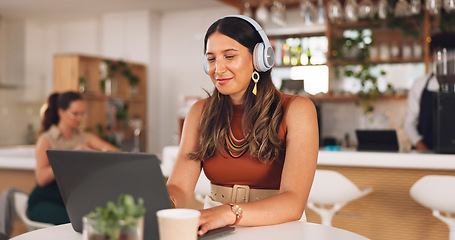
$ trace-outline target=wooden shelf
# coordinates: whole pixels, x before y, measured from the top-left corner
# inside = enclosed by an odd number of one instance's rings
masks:
[[[327,64],[316,64],[304,65],[300,64],[298,65],[275,65],[274,68],[289,68],[303,66],[327,66]]]
[[[138,87],[139,91],[136,96],[131,96],[131,87],[127,78],[119,73],[112,73],[117,85],[117,93],[107,96],[101,87],[100,64],[106,60],[113,62],[120,62],[120,60],[100,57],[74,54],[54,56],[54,91],[58,92],[71,91],[78,91],[81,77],[85,79],[86,87],[86,92],[82,93],[83,98],[86,103],[86,110],[87,114],[82,124],[84,128],[94,133],[99,134],[99,126],[101,126],[104,136],[99,137],[111,137],[117,133],[121,133],[123,140],[128,141],[133,140],[133,130],[128,124],[128,120],[134,117],[140,117],[144,129],[140,135],[142,151],[145,151],[146,141],[145,126],[147,122],[146,113],[146,69],[145,65],[136,63],[126,62],[129,70],[140,79]],[[128,106],[126,114],[127,118],[123,120],[116,119],[117,113],[122,110],[127,104]]]
[[[329,102],[334,101],[332,102],[347,101],[359,101],[360,97],[356,95],[352,94],[342,95],[325,94],[323,95],[308,96],[306,97],[314,101],[320,101]],[[384,95],[380,95],[379,99],[382,100],[401,99],[405,99],[407,98],[407,94],[382,94]]]
[[[415,63],[424,62],[424,58],[411,58],[407,59],[399,58],[394,58],[396,59],[384,60],[377,60],[373,61],[369,60],[365,61],[365,63],[370,64],[390,64],[409,63]],[[331,59],[330,61],[331,65],[358,65],[362,64],[360,61],[356,60],[349,60],[335,59]]]

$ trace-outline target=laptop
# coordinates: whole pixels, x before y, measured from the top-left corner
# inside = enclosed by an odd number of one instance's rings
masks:
[[[399,146],[397,138],[396,131],[394,130],[356,130],[356,134],[358,142],[358,146],[357,151],[377,151],[396,152],[399,150]]]
[[[52,168],[72,226],[75,231],[82,232],[82,218],[97,207],[105,207],[108,201],[116,201],[120,194],[130,194],[136,199],[140,197],[144,199],[144,205],[146,209],[144,220],[144,239],[159,239],[158,226],[156,214],[157,210],[171,208],[171,204],[163,175],[161,171],[159,159],[154,154],[142,153],[110,152],[47,149],[47,155]],[[223,234],[234,230],[234,227],[213,230],[200,237],[210,238],[214,235]]]

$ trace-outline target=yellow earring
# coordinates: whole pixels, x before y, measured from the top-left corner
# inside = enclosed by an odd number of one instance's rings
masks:
[[[220,93],[218,91],[218,100],[220,100]]]
[[[253,80],[255,84],[253,89],[252,92],[255,95],[257,95],[257,84],[260,78],[260,76],[258,72],[256,71],[254,71],[252,75],[252,80]]]

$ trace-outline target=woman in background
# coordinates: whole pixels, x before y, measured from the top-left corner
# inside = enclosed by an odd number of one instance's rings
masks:
[[[108,143],[91,133],[84,132],[80,129],[80,125],[85,113],[85,104],[80,95],[75,92],[66,92],[61,94],[55,93],[49,97],[47,105],[41,125],[40,135],[36,144],[35,149],[36,164],[35,175],[37,185],[30,195],[28,203],[27,214],[30,219],[36,221],[54,224],[61,224],[70,222],[51,167],[46,154],[46,149],[90,150],[113,151],[119,151],[117,148]]]
[[[318,134],[317,119],[314,104],[307,98],[280,93],[273,84],[271,78],[271,68],[273,64],[273,50],[267,37],[258,24],[250,18],[238,15],[221,18],[210,26],[204,40],[204,67],[215,87],[213,93],[207,98],[195,103],[190,110],[185,120],[176,164],[167,184],[169,194],[176,207],[185,207],[190,200],[202,168],[211,183],[211,194],[206,200],[205,209],[201,211],[199,235],[203,235],[209,230],[228,225],[254,226],[276,224],[301,219],[312,184],[316,166],[318,149]]]

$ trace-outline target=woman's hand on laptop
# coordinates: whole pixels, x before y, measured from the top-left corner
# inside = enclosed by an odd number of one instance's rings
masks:
[[[207,209],[201,210],[201,214],[199,222],[199,228],[198,235],[204,235],[207,231],[218,228],[233,224],[236,220],[236,216],[232,213],[230,205],[222,205],[220,206]]]
[[[91,148],[87,145],[80,145],[76,147],[75,146],[74,150],[94,150]]]

